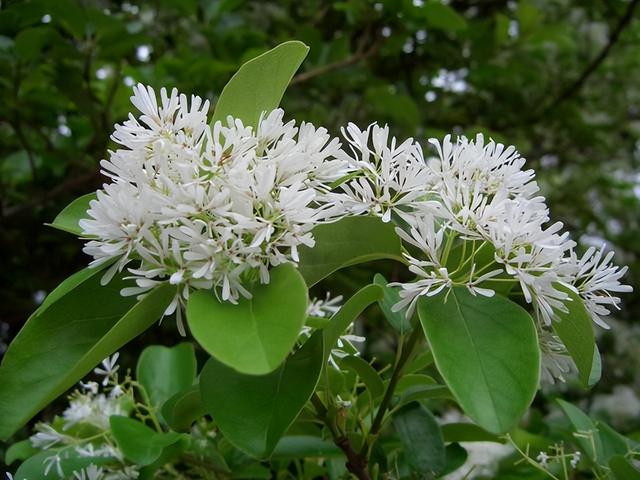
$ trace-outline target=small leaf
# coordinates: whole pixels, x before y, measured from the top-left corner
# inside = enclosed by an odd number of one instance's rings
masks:
[[[381,287],[377,285],[370,284],[364,287],[353,295],[331,318],[322,331],[324,336],[325,354],[326,358],[328,358],[330,351],[344,332],[367,307],[382,297],[383,293]]]
[[[596,424],[587,415],[578,408],[571,404],[558,398],[557,402],[565,414],[569,419],[575,431],[579,435],[575,435],[575,439],[583,452],[595,463],[599,463],[604,459],[602,442]]]
[[[119,448],[127,459],[139,465],[145,466],[153,463],[161,456],[165,448],[185,439],[182,434],[174,432],[164,433],[155,431],[138,421],[127,417],[114,415],[110,417],[110,424],[111,430]]]
[[[518,305],[499,295],[492,297],[474,296],[464,287],[454,287],[449,291],[430,297],[422,297],[418,305],[419,316],[439,371],[464,411],[478,424],[492,433],[503,433],[514,427],[532,402],[538,387],[540,366],[540,355],[534,322],[528,313]]]
[[[266,375],[248,375],[240,373],[213,358],[209,359],[200,375],[200,386],[202,400],[227,439],[238,448],[257,458],[266,457],[271,453],[282,436],[308,401],[316,386],[324,363],[322,334],[316,331],[298,351],[291,356],[276,370]]]
[[[240,299],[237,305],[217,299],[212,292],[200,290],[191,294],[187,307],[187,318],[192,334],[205,350],[220,361],[242,373],[260,375],[273,371],[282,363],[295,344],[306,319],[307,300],[307,290],[304,280],[292,264],[284,264],[270,271],[270,283],[265,285],[257,284],[251,289],[252,299]]]
[[[298,267],[308,286],[312,286],[339,269],[365,262],[383,259],[393,259],[404,263],[400,239],[395,232],[393,224],[382,222],[378,217],[364,216],[357,217],[346,217],[334,223],[318,225],[312,230],[316,243],[313,248],[301,247],[299,253],[300,261]]]
[[[3,420],[0,424],[0,439],[8,437],[40,410],[90,372],[98,363],[141,333],[158,320],[174,296],[175,288],[168,285],[159,286],[137,303],[134,297],[122,297],[119,292],[124,285],[122,280],[116,279],[106,286],[101,286],[99,270],[93,275],[86,278],[81,271],[72,282],[61,285],[62,292],[54,291],[50,296],[45,309],[40,308],[27,322],[7,350],[0,367],[0,409],[3,413]]]
[[[11,465],[14,461],[18,460],[23,461],[32,456],[40,451],[32,446],[30,439],[27,439],[20,441],[13,444],[6,449],[4,463],[7,465]]]
[[[557,335],[561,339],[574,362],[578,368],[580,380],[584,386],[589,386],[589,382],[594,364],[594,357],[596,349],[595,342],[595,338],[591,319],[580,296],[568,288],[561,285],[555,285],[558,289],[568,294],[570,301],[565,302],[568,312],[557,311],[558,321],[552,322],[553,328]]]
[[[594,351],[593,363],[592,366],[588,382],[588,386],[590,387],[596,384],[600,379],[602,375],[602,366],[601,357],[597,346],[595,346]]]
[[[445,449],[445,454],[446,462],[444,467],[441,473],[441,478],[453,472],[464,465],[467,460],[468,456],[467,451],[461,446],[457,443],[452,443],[447,445]]]
[[[352,355],[349,355],[339,360],[340,368],[347,368],[355,372],[361,379],[370,393],[373,399],[380,397],[384,394],[384,385],[381,378],[372,366],[360,357]]]
[[[244,64],[225,86],[215,107],[212,123],[220,120],[224,122],[228,115],[242,120],[245,125],[256,127],[262,112],[269,112],[277,108],[291,79],[308,53],[309,48],[301,42],[297,41],[285,42]]]
[[[445,468],[445,448],[441,431],[436,420],[430,412],[420,404],[414,402],[403,407],[394,414],[393,423],[403,445],[403,452],[412,471],[422,476],[435,475]]]
[[[73,201],[58,214],[49,226],[78,236],[82,236],[82,230],[79,225],[79,221],[82,219],[90,218],[87,212],[89,210],[91,201],[96,199],[96,193],[94,192],[81,196]]]
[[[188,432],[193,422],[206,414],[206,409],[201,398],[199,385],[194,385],[183,391],[176,394],[167,400],[162,407],[161,412],[164,419],[172,430],[180,432]]]
[[[61,478],[73,478],[72,473],[87,467],[92,464],[98,466],[116,463],[117,459],[110,457],[92,457],[80,456],[73,447],[70,447],[59,450],[52,449],[40,452],[28,459],[20,465],[13,478],[17,480],[57,480]],[[60,467],[65,477],[60,477],[54,465],[45,476],[46,463],[44,463],[46,459],[57,454],[61,456]]]
[[[193,345],[189,343],[182,343],[170,348],[157,345],[150,346],[144,349],[138,360],[136,371],[136,378],[144,387],[150,398],[152,406],[158,407],[171,397],[193,385],[196,377],[197,365]]]
[[[412,329],[410,319],[406,317],[406,308],[396,312],[392,310],[393,306],[400,301],[400,287],[390,287],[382,274],[376,274],[374,277],[374,283],[381,286],[383,290],[383,297],[378,303],[386,319],[393,328],[401,334],[404,334]]]

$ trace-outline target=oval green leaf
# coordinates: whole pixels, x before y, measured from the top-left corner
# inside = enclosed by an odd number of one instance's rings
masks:
[[[594,360],[596,353],[595,339],[592,320],[586,309],[580,296],[573,291],[561,285],[555,285],[559,289],[567,293],[571,301],[564,302],[568,310],[567,312],[556,311],[558,320],[551,323],[554,331],[562,341],[578,369],[580,381],[586,387],[591,385],[590,380],[594,366]]]
[[[119,292],[124,285],[122,280],[115,280],[105,287],[100,285],[101,274],[97,272],[69,289],[63,294],[57,294],[55,290],[50,296],[54,298],[45,309],[40,309],[30,318],[9,347],[0,366],[0,410],[3,414],[3,420],[0,424],[0,439],[6,439],[39,411],[82,378],[103,359],[144,331],[160,317],[175,294],[175,288],[168,285],[158,287],[137,303],[134,297],[122,297]]]
[[[138,360],[136,371],[136,380],[143,385],[150,399],[152,405],[157,408],[172,396],[192,386],[195,380],[197,371],[197,364],[192,343],[182,343],[173,347],[167,347],[156,345],[145,348]]]
[[[283,435],[307,402],[316,387],[324,361],[322,335],[318,331],[308,339],[301,349],[288,358],[278,369],[266,375],[259,376],[242,374],[227,366],[214,358],[209,359],[200,376],[201,399],[227,439],[238,448],[257,458],[262,458],[270,455]]]
[[[439,371],[464,411],[479,425],[493,433],[503,433],[514,427],[532,402],[538,387],[540,368],[540,354],[535,327],[531,316],[518,305],[499,295],[492,297],[474,296],[464,287],[455,287],[432,297],[422,297],[418,305],[419,316]]]
[[[199,385],[194,385],[182,392],[178,393],[167,400],[162,407],[161,412],[164,419],[171,429],[178,432],[188,432],[194,421],[204,416],[207,412],[201,398]]]
[[[445,447],[441,430],[433,415],[424,407],[416,402],[401,407],[393,416],[393,424],[403,445],[403,453],[412,472],[419,474],[419,478],[432,478],[445,468]]]
[[[393,259],[404,263],[400,239],[396,233],[393,224],[383,222],[377,217],[362,216],[344,218],[335,223],[318,225],[312,230],[316,243],[313,248],[301,247],[299,251],[300,260],[298,267],[308,286],[312,286],[339,269],[365,262],[383,259]]]
[[[259,118],[262,112],[269,112],[277,108],[290,81],[309,51],[309,47],[298,41],[290,41],[283,43],[263,54],[245,63],[240,68],[224,88],[215,107],[212,123],[219,120],[224,122],[228,115],[241,119],[246,126],[257,126]]]
[[[96,198],[96,193],[94,192],[81,196],[73,201],[58,214],[49,226],[78,236],[82,236],[82,230],[79,225],[79,221],[82,219],[89,218],[87,212],[90,207],[90,202]]]
[[[270,283],[265,285],[256,284],[251,290],[252,299],[240,299],[237,305],[219,301],[212,292],[199,290],[191,294],[187,307],[187,317],[189,326],[194,337],[206,351],[223,363],[243,373],[259,375],[271,372],[279,366],[293,347],[306,320],[307,298],[307,290],[304,280],[292,264],[284,264],[272,270]]]

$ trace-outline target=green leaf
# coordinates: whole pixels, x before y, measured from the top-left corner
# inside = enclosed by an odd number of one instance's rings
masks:
[[[241,119],[245,125],[256,127],[262,112],[269,112],[277,108],[291,79],[306,56],[309,49],[306,45],[298,41],[290,41],[281,44],[269,51],[245,63],[225,86],[215,107],[212,123],[219,120],[224,123],[228,115]]]
[[[441,477],[445,476],[463,466],[467,460],[468,456],[467,451],[461,446],[457,443],[452,443],[447,445],[445,449],[445,453],[446,463],[444,468],[441,473]]]
[[[335,223],[318,225],[312,230],[316,243],[313,248],[301,247],[299,253],[300,261],[298,267],[308,286],[312,286],[339,269],[365,262],[382,259],[392,259],[404,262],[400,240],[395,232],[393,223],[384,223],[378,217],[362,216],[344,218]]]
[[[28,458],[39,452],[40,450],[33,447],[29,438],[24,440],[20,441],[13,444],[6,450],[5,455],[4,463],[7,465],[11,465],[14,461],[18,460],[23,461]]]
[[[640,480],[640,471],[633,466],[628,459],[621,455],[616,455],[609,459],[608,464],[617,480]]]
[[[197,364],[192,343],[182,343],[170,348],[157,345],[150,346],[144,349],[138,360],[136,371],[136,380],[143,385],[150,399],[152,406],[158,407],[171,397],[193,385],[197,371]]]
[[[354,294],[331,318],[322,331],[324,336],[325,353],[325,357],[328,358],[330,351],[344,332],[367,307],[381,298],[383,294],[382,289],[377,285],[371,284],[364,287]]]
[[[164,433],[155,431],[138,421],[127,417],[115,415],[110,417],[110,424],[111,430],[120,450],[127,459],[139,465],[144,466],[149,465],[156,461],[162,454],[164,449],[180,441],[185,441],[185,437],[181,434],[174,432]]]
[[[433,384],[431,385],[415,385],[405,389],[405,390],[401,395],[397,403],[397,406],[405,405],[415,401],[439,398],[440,399],[453,399],[451,392],[447,386]]]
[[[213,358],[209,359],[200,375],[200,385],[202,400],[225,436],[230,442],[253,457],[260,458],[268,456],[309,399],[315,388],[324,362],[322,334],[316,331],[298,351],[291,356],[276,371],[260,376],[242,374]]]
[[[422,8],[422,12],[428,23],[432,28],[448,31],[459,31],[467,28],[467,20],[453,8],[444,4],[439,0],[429,0]]]
[[[594,353],[593,362],[588,382],[588,386],[590,387],[596,384],[600,379],[602,375],[602,366],[601,357],[598,349],[596,344],[594,349]]]
[[[349,355],[339,360],[340,368],[347,368],[353,371],[361,378],[371,395],[372,399],[375,399],[382,396],[384,392],[384,385],[380,377],[374,368],[359,356]]]
[[[74,289],[69,283],[63,286],[64,293],[53,292],[46,308],[38,310],[27,322],[10,346],[0,367],[0,409],[3,413],[3,420],[0,424],[0,439],[6,439],[40,410],[86,375],[103,359],[143,332],[161,316],[175,294],[175,288],[168,285],[157,287],[138,303],[131,297],[121,297],[120,291],[124,284],[121,280],[115,280],[106,286],[100,286],[100,276],[97,272],[82,282],[74,281]]]
[[[552,322],[553,328],[557,335],[562,341],[578,369],[580,380],[584,386],[589,386],[592,371],[594,364],[594,357],[596,349],[594,332],[591,318],[587,311],[581,298],[572,290],[561,285],[555,285],[558,289],[567,293],[571,301],[564,302],[568,310],[567,312],[557,311],[558,321]]]
[[[403,407],[396,412],[393,417],[393,423],[403,445],[403,452],[412,471],[422,476],[437,475],[445,466],[445,448],[441,430],[432,414],[420,404],[414,402]]]
[[[474,296],[464,287],[456,287],[432,297],[422,297],[418,305],[419,316],[439,371],[464,411],[479,425],[493,433],[503,433],[515,426],[533,400],[538,387],[540,368],[540,355],[535,326],[529,314],[518,305],[499,295],[492,297]]]
[[[376,274],[374,277],[374,283],[381,286],[383,290],[383,297],[378,303],[383,313],[385,318],[393,328],[401,334],[403,334],[411,330],[412,328],[410,320],[406,315],[406,308],[396,312],[392,311],[393,306],[400,301],[400,287],[389,287],[387,281],[384,276],[380,274]]]
[[[206,409],[201,398],[199,385],[193,385],[184,391],[176,394],[167,400],[162,407],[161,412],[162,416],[171,429],[180,432],[188,432],[193,422],[206,414]]]
[[[470,423],[449,423],[441,426],[443,437],[446,442],[490,442],[503,443],[501,439],[496,435],[487,431],[481,427]]]
[[[90,207],[90,202],[96,199],[96,193],[94,192],[81,196],[73,201],[58,214],[49,226],[78,236],[82,236],[82,230],[79,225],[79,221],[82,219],[89,218],[87,212]]]
[[[43,451],[29,458],[20,465],[13,478],[16,480],[50,480],[64,478],[73,478],[72,473],[87,467],[92,464],[99,466],[117,463],[116,459],[112,457],[90,457],[80,456],[72,446],[61,450],[54,449]],[[48,464],[44,463],[46,459],[60,453],[61,458],[60,467],[65,477],[60,477],[54,465],[45,476],[44,472]]]
[[[575,431],[579,435],[574,435],[576,441],[582,450],[587,456],[591,460],[596,463],[601,463],[604,459],[602,442],[595,422],[578,408],[571,404],[558,398],[557,402],[570,421]]]
[[[271,270],[271,282],[265,285],[255,284],[251,289],[252,299],[240,299],[237,305],[219,301],[212,292],[200,290],[191,294],[187,307],[187,318],[192,334],[205,350],[220,361],[242,373],[261,375],[272,371],[279,366],[293,347],[305,322],[307,305],[307,290],[304,280],[292,264],[285,264]]]
[[[275,448],[271,457],[273,459],[307,458],[320,457],[324,458],[335,457],[339,458],[344,456],[343,451],[332,442],[310,435],[289,435],[281,438]]]

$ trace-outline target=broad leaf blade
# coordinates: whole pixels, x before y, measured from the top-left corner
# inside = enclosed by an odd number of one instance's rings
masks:
[[[136,371],[136,379],[144,386],[153,406],[158,407],[171,397],[193,385],[196,377],[197,367],[193,345],[189,343],[182,343],[171,348],[158,345],[149,346],[143,351],[138,360]]]
[[[503,433],[515,426],[533,400],[538,387],[540,368],[540,355],[534,323],[529,314],[519,306],[505,298],[497,295],[493,297],[473,296],[465,287],[453,287],[450,292],[444,292],[433,297],[423,297],[418,305],[419,316],[439,370],[447,384],[465,412],[482,427],[493,433]]]
[[[401,243],[391,223],[384,223],[378,217],[362,216],[358,217],[346,217],[334,223],[318,225],[312,230],[316,243],[313,248],[301,247],[299,252],[300,260],[298,267],[308,286],[312,286],[339,269],[365,262],[383,259],[392,259],[403,262]]]
[[[412,471],[419,474],[420,478],[434,476],[443,470],[445,466],[445,448],[441,430],[432,414],[425,407],[415,402],[404,406],[393,415],[393,423],[403,444],[403,453]]]
[[[594,365],[594,357],[596,349],[593,325],[591,318],[587,311],[581,298],[573,291],[565,287],[558,285],[557,287],[567,293],[571,301],[565,302],[568,312],[557,311],[558,320],[552,323],[554,331],[562,341],[578,369],[580,380],[585,387],[589,386],[591,375]]]
[[[81,196],[73,201],[58,214],[49,226],[78,236],[82,236],[82,230],[79,225],[79,221],[82,219],[89,218],[87,212],[90,206],[90,202],[96,198],[96,193],[94,192]]]
[[[298,41],[285,42],[244,64],[225,86],[215,107],[212,123],[219,120],[224,122],[228,115],[241,119],[246,126],[257,126],[261,112],[269,112],[277,108],[291,79],[308,53],[309,47]]]
[[[210,292],[200,290],[193,293],[190,297],[187,308],[187,317],[189,326],[194,337],[206,351],[227,365],[243,373],[259,375],[271,372],[279,366],[293,347],[305,322],[307,305],[307,289],[303,279],[292,264],[284,264],[272,270],[270,283],[265,285],[256,285],[251,289],[252,299],[241,299],[237,305],[220,301]]]
[[[184,439],[183,435],[175,432],[164,433],[155,431],[138,421],[127,417],[114,415],[110,417],[110,424],[111,430],[119,448],[127,459],[139,465],[143,466],[150,465],[160,458],[164,449]]]
[[[175,293],[175,288],[168,285],[158,287],[137,304],[134,298],[121,296],[122,281],[115,280],[105,287],[100,285],[100,275],[95,274],[31,317],[10,346],[0,367],[0,409],[3,413],[3,420],[0,424],[0,438],[6,439],[40,410],[90,372],[99,362],[145,330],[161,316]]]
[[[162,407],[161,412],[164,419],[171,429],[178,432],[188,432],[194,421],[206,414],[206,409],[201,398],[199,385],[194,385],[184,391],[176,394],[167,400]]]
[[[315,388],[324,362],[322,335],[317,331],[296,353],[291,356],[276,370],[266,375],[246,375],[236,371],[213,358],[208,361],[201,373],[200,384],[202,400],[227,439],[237,447],[254,457],[261,458],[270,455],[279,440],[309,399]]]

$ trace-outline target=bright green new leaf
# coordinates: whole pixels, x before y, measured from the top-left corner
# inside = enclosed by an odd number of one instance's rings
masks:
[[[392,310],[393,306],[400,301],[400,287],[391,287],[387,285],[388,283],[384,276],[380,274],[376,274],[374,277],[374,283],[381,286],[383,290],[383,297],[378,303],[386,319],[393,328],[401,334],[408,332],[412,328],[410,320],[406,315],[406,308],[396,312]]]
[[[404,406],[393,415],[393,423],[403,445],[403,453],[411,470],[422,478],[433,476],[442,471],[445,466],[445,448],[441,430],[431,412],[417,402],[414,402]]]
[[[194,385],[183,391],[176,394],[167,400],[162,407],[161,412],[164,419],[167,423],[174,431],[183,432],[188,432],[194,421],[206,414],[206,409],[201,398],[199,385]]]
[[[292,349],[305,322],[308,299],[306,285],[300,274],[292,264],[284,264],[270,271],[270,281],[267,285],[256,284],[251,288],[252,298],[239,300],[237,305],[227,302],[219,301],[212,292],[200,290],[191,294],[187,307],[187,317],[189,326],[194,337],[206,351],[223,363],[243,373],[261,375],[272,371],[280,365]]]
[[[175,432],[164,433],[155,431],[138,421],[127,417],[114,415],[110,417],[110,424],[111,430],[119,448],[127,459],[139,465],[144,466],[149,465],[156,461],[162,454],[164,449],[178,442],[184,441],[188,441],[188,437]]]
[[[357,292],[333,315],[328,323],[322,331],[324,336],[325,354],[327,359],[330,351],[344,332],[353,322],[367,307],[381,298],[383,294],[382,288],[378,285],[371,284],[364,287]]]
[[[570,300],[564,303],[568,310],[567,312],[557,311],[558,321],[552,322],[553,328],[566,347],[570,355],[578,369],[580,380],[585,387],[590,385],[591,374],[594,364],[594,357],[596,349],[594,332],[590,315],[588,313],[580,296],[571,290],[561,285],[556,285],[557,288],[567,293]]]
[[[301,348],[291,356],[276,370],[266,375],[248,375],[240,373],[213,358],[208,361],[201,373],[200,378],[201,397],[205,405],[227,439],[237,447],[254,457],[261,458],[269,456],[282,436],[309,399],[315,388],[324,362],[322,334],[318,332],[309,338]]]
[[[145,330],[160,318],[175,293],[175,288],[168,285],[158,287],[137,304],[135,298],[120,296],[120,290],[125,284],[120,280],[115,280],[105,287],[100,285],[101,274],[97,272],[72,288],[68,285],[64,286],[65,294],[58,294],[55,290],[51,295],[56,300],[50,302],[44,310],[40,309],[31,317],[10,346],[0,367],[0,411],[4,414],[0,423],[0,439],[6,439],[40,410],[90,372],[99,362]]]
[[[540,371],[540,355],[534,322],[528,313],[518,305],[499,295],[492,297],[474,296],[464,287],[454,287],[449,291],[444,291],[434,297],[422,297],[418,305],[419,316],[439,371],[464,411],[479,425],[493,433],[504,433],[516,425],[531,403],[537,390]]]
[[[571,423],[575,431],[581,434],[575,437],[576,442],[580,445],[581,449],[589,459],[596,463],[600,463],[604,461],[603,447],[596,423],[577,407],[558,398],[557,402]]]
[[[82,236],[82,230],[79,225],[79,221],[82,219],[89,218],[87,213],[91,201],[96,199],[96,193],[94,192],[81,196],[73,201],[58,214],[49,226],[78,236]]]
[[[23,461],[37,453],[41,451],[33,447],[30,439],[26,439],[15,443],[8,447],[5,453],[4,463],[7,465],[11,465],[13,462],[18,460]]]
[[[395,232],[393,223],[384,223],[378,217],[362,216],[344,218],[335,223],[318,225],[312,231],[317,244],[312,248],[302,246],[299,250],[300,261],[299,269],[309,288],[339,269],[365,262],[382,259],[392,259],[404,262],[400,240]]]
[[[136,380],[143,385],[153,406],[158,407],[171,397],[193,385],[197,371],[197,364],[192,343],[182,343],[170,348],[158,345],[150,346],[144,349],[138,360],[136,371]]]
[[[285,42],[244,64],[240,68],[223,89],[215,107],[212,123],[220,120],[224,123],[228,115],[241,119],[246,126],[257,126],[261,112],[269,112],[277,108],[291,79],[300,66],[310,48],[298,41]]]
[[[65,476],[63,478],[73,478],[73,473],[81,470],[92,464],[98,466],[111,464],[115,464],[119,461],[112,457],[93,457],[81,456],[76,452],[74,447],[68,447],[60,450],[50,449],[52,450],[41,451],[28,459],[20,465],[13,478],[16,480],[58,480],[61,478],[57,472],[57,467],[53,466],[45,475],[46,464],[44,463],[46,459],[56,454],[61,454],[60,468]]]
[[[370,393],[373,399],[380,397],[384,394],[384,385],[377,371],[367,362],[358,356],[348,355],[348,356],[341,358],[339,362],[342,369],[349,369],[355,372],[363,382]]]

